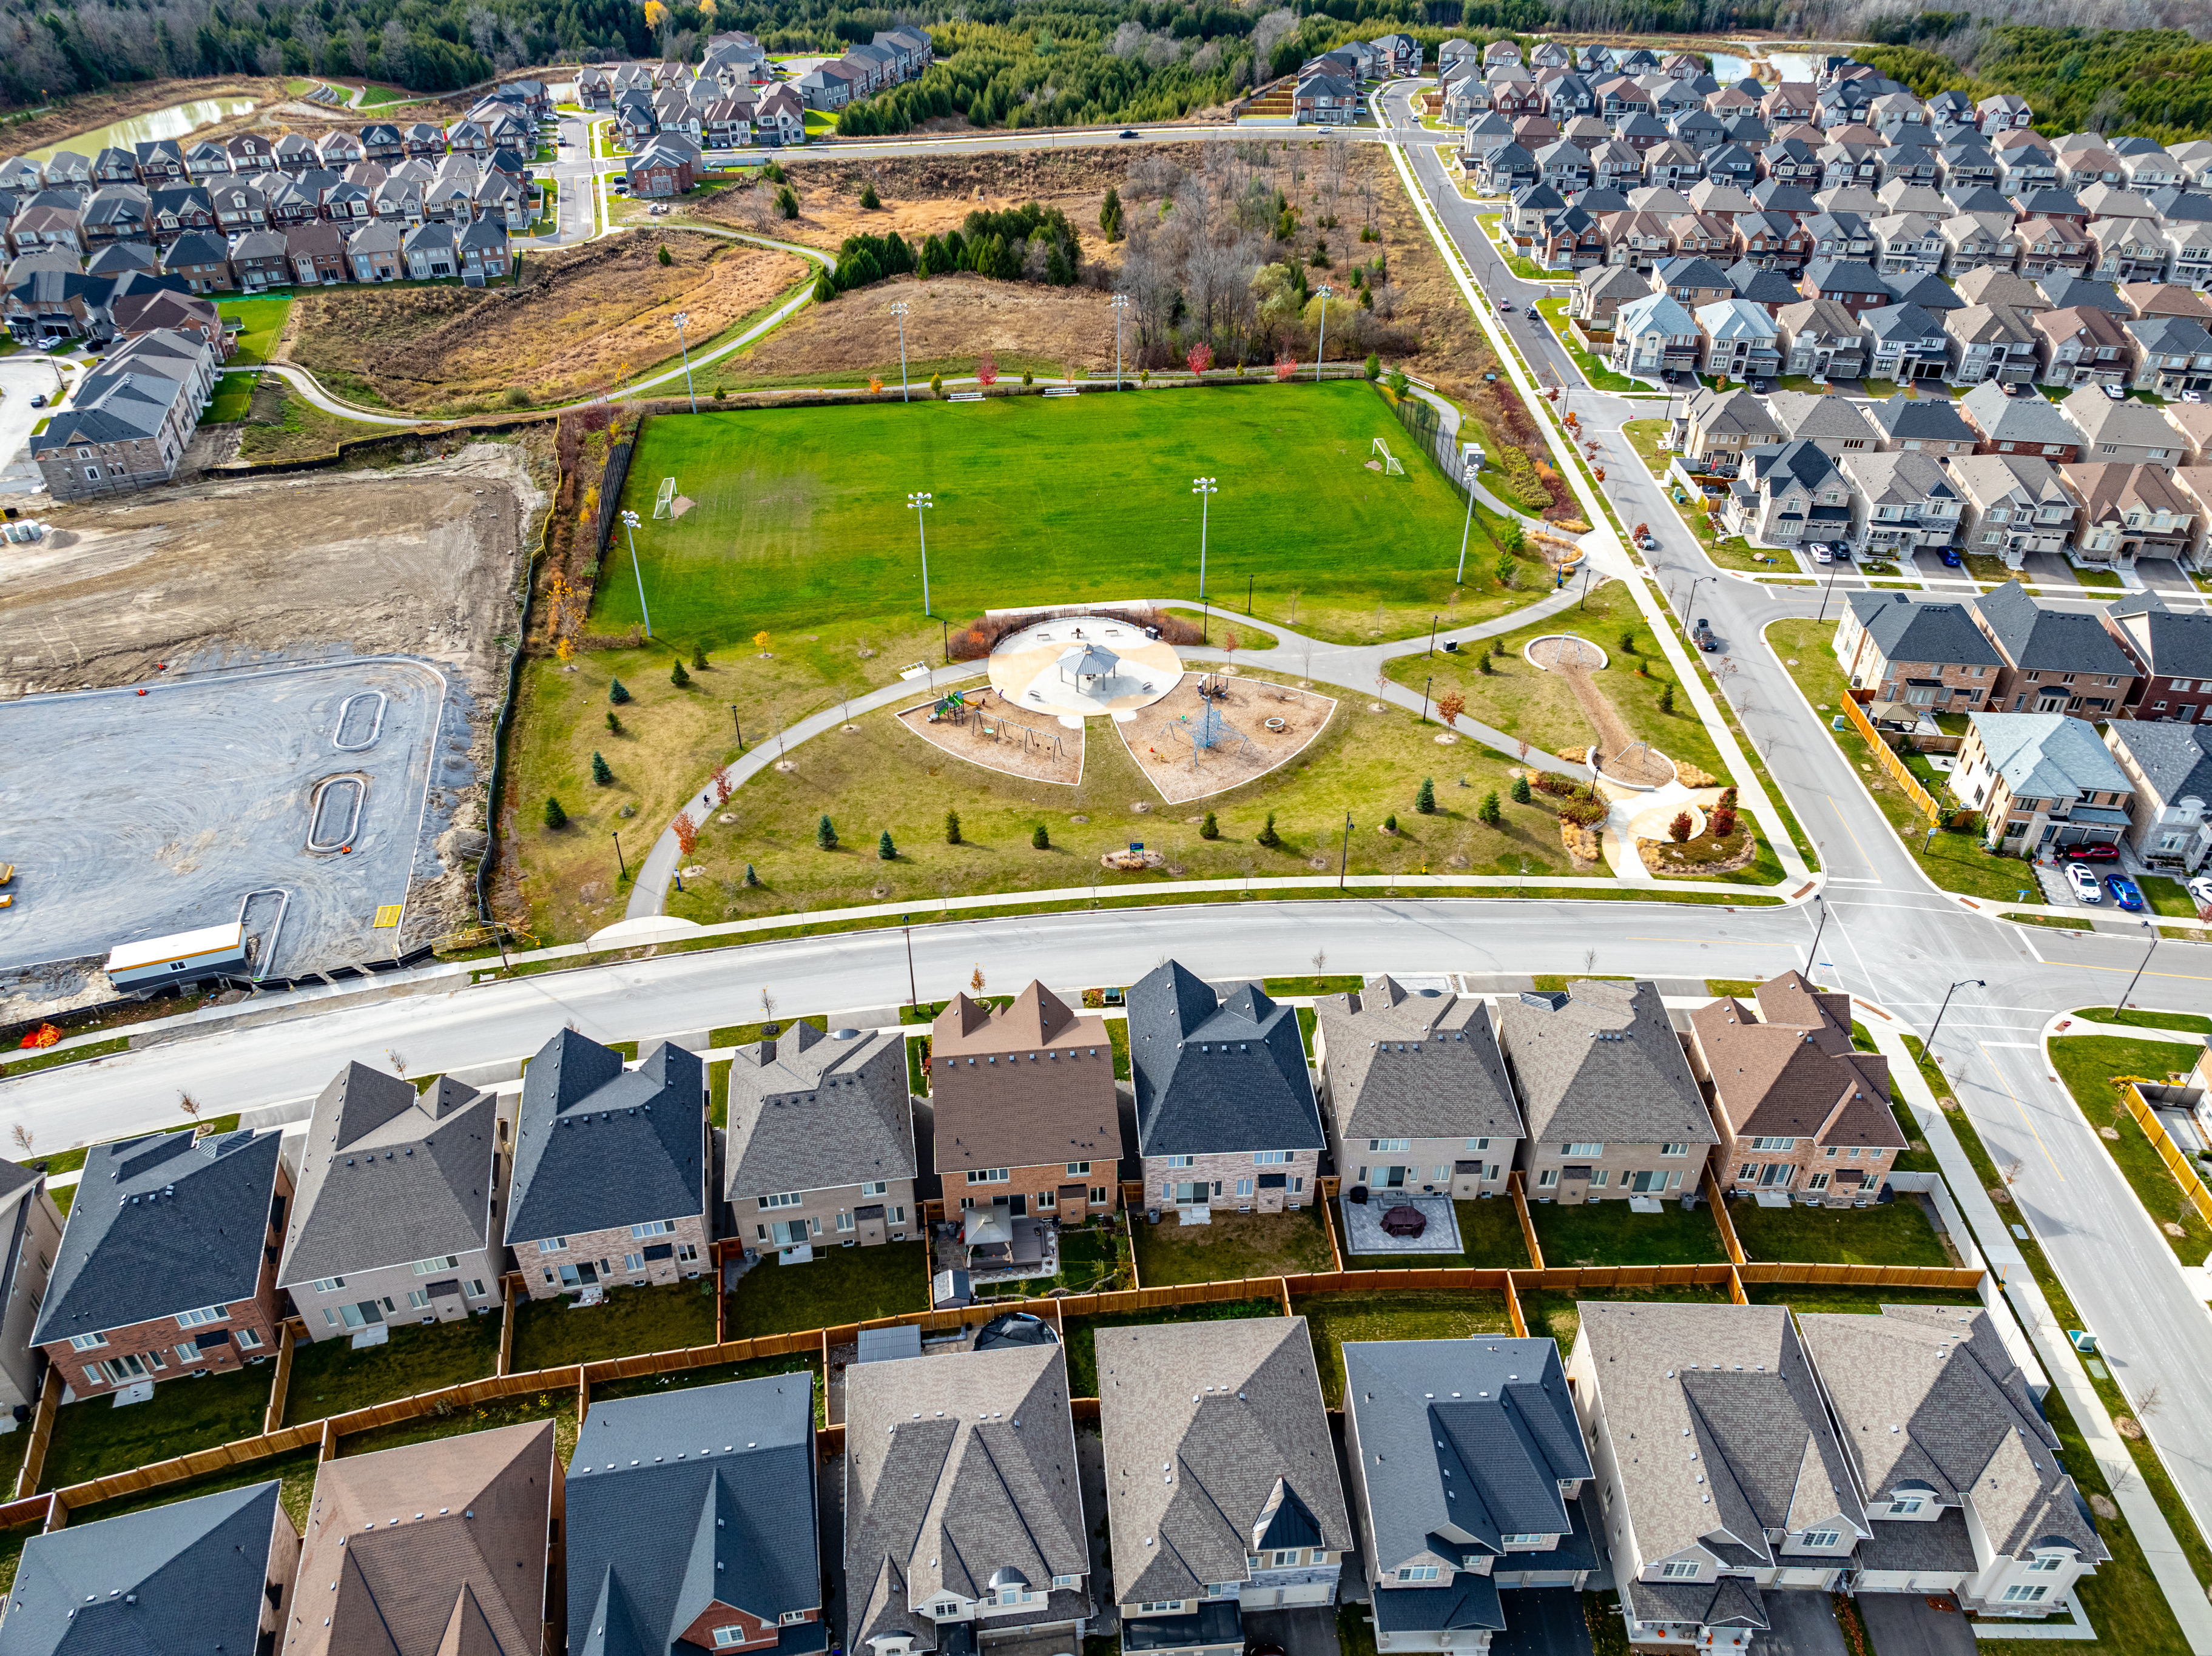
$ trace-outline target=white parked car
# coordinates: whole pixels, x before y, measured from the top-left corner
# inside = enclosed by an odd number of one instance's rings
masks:
[[[2067,878],[2078,901],[2087,905],[2100,905],[2103,900],[2102,889],[2096,876],[2084,864],[2076,862],[2067,868]]]
[[[1825,566],[1832,562],[1832,555],[1826,543],[1815,542],[1808,544],[1808,549],[1816,564]]]
[[[2202,910],[2212,907],[2212,877],[2199,876],[2188,881],[2185,888],[2192,901]]]

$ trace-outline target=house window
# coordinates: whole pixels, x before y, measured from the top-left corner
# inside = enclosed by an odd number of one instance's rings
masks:
[[[1891,1513],[1893,1516],[1905,1516],[1916,1515],[1924,1509],[1925,1501],[1923,1497],[1917,1495],[1895,1497],[1891,1503]],[[2042,1561],[2037,1560],[2039,1566]]]
[[[1752,1147],[1754,1150],[1789,1152],[1794,1149],[1795,1137],[1761,1137],[1753,1139]]]
[[[1692,1561],[1666,1562],[1661,1568],[1662,1580],[1682,1580],[1696,1578],[1699,1573],[1700,1566]]]
[[[466,1291],[470,1297],[479,1298],[484,1297],[486,1294],[486,1286],[482,1279],[470,1279],[466,1286]]]
[[[107,1343],[105,1334],[89,1333],[71,1337],[70,1344],[73,1349],[80,1351],[97,1349],[105,1346]]]
[[[428,1308],[430,1303],[430,1297],[427,1291],[422,1289],[410,1289],[408,1297],[410,1307],[417,1310]]]
[[[1080,1576],[1073,1574],[1054,1575],[1052,1581],[1053,1587],[1056,1589],[1074,1587],[1079,1583]]]
[[[324,1293],[334,1291],[344,1288],[345,1280],[342,1276],[315,1280],[311,1285],[314,1291]]]
[[[639,1240],[671,1234],[674,1228],[672,1221],[654,1221],[631,1225],[630,1233],[634,1240]]]
[[[1662,1143],[1660,1153],[1663,1158],[1686,1157],[1687,1152],[1687,1146],[1686,1143]]]
[[[801,1195],[798,1192],[760,1196],[756,1201],[758,1210],[767,1210],[798,1206],[801,1201]],[[565,1238],[559,1244],[565,1248]]]
[[[415,1262],[411,1267],[413,1274],[419,1276],[432,1274],[438,1271],[457,1268],[459,1262],[458,1256],[436,1256]]]
[[[1501,1536],[1501,1544],[1507,1546],[1536,1546],[1548,1542],[1551,1538],[1547,1534],[1536,1532],[1510,1533]]]
[[[1236,1194],[1241,1198],[1248,1198],[1253,1193],[1253,1180],[1249,1177],[1243,1177],[1236,1180]]]
[[[836,1228],[839,1233],[851,1232],[855,1227],[852,1214],[848,1210],[840,1210],[836,1216]]]
[[[966,1174],[966,1182],[970,1185],[1010,1182],[1010,1170],[1006,1168],[989,1169],[970,1170]]]
[[[1827,1188],[1830,1181],[1830,1175],[1825,1172],[1814,1174],[1808,1182],[1807,1188],[1813,1191],[1822,1191]]]
[[[1440,1571],[1437,1566],[1405,1566],[1400,1568],[1396,1573],[1397,1580],[1402,1582],[1424,1581],[1432,1581],[1439,1579]]]
[[[1609,1183],[1610,1170],[1600,1168],[1593,1170],[1590,1176],[1590,1184],[1593,1188],[1603,1188]]]
[[[629,1253],[625,1255],[625,1270],[634,1273],[642,1271],[645,1266],[644,1256],[639,1253]]]
[[[1551,1188],[1557,1185],[1559,1179],[1559,1170],[1555,1168],[1545,1168],[1540,1172],[1538,1181],[1540,1188]]]
[[[1191,1168],[1194,1164],[1194,1158],[1190,1156],[1171,1156],[1167,1158],[1169,1168]]]
[[[1267,1150],[1255,1153],[1254,1161],[1256,1165],[1266,1166],[1287,1164],[1291,1158],[1291,1152],[1280,1150]]]
[[[2002,1596],[2002,1603],[2039,1603],[2047,1594],[2048,1587],[2039,1585],[2014,1585],[2006,1587]]]
[[[714,1643],[718,1648],[738,1646],[745,1642],[745,1629],[740,1626],[721,1626],[714,1629],[713,1636]]]
[[[1826,1549],[1835,1547],[1840,1538],[1839,1532],[1830,1530],[1804,1532],[1802,1543],[1805,1547],[1814,1549]]]
[[[1066,1174],[1071,1177],[1087,1177],[1091,1171],[1091,1162],[1070,1162],[1066,1164]]]
[[[1410,1138],[1370,1138],[1368,1142],[1368,1148],[1370,1152],[1402,1152],[1410,1150]]]
[[[1490,1147],[1491,1140],[1486,1137],[1470,1137],[1466,1142],[1466,1148],[1470,1150],[1486,1150]]]
[[[180,1328],[188,1328],[225,1320],[228,1314],[226,1306],[216,1305],[178,1314],[176,1319]]]
[[[249,1350],[258,1349],[263,1344],[262,1337],[251,1328],[240,1328],[235,1331],[236,1343],[243,1349]]]
[[[542,1253],[564,1252],[568,1247],[568,1239],[564,1236],[556,1236],[539,1240],[537,1244],[538,1250]],[[768,1198],[763,1198],[762,1205],[769,1205]],[[795,1203],[795,1197],[790,1199]]]
[[[1603,1143],[1574,1142],[1563,1144],[1560,1150],[1563,1155],[1572,1157],[1596,1157],[1604,1155],[1604,1146]]]

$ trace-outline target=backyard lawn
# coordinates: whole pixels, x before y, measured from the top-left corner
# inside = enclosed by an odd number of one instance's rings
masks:
[[[1524,1270],[1531,1265],[1514,1203],[1509,1198],[1496,1197],[1485,1200],[1455,1202],[1454,1207],[1463,1251],[1455,1254],[1346,1254],[1346,1270],[1467,1268]],[[1336,1217],[1342,1222],[1340,1208]]]
[[[466,1434],[548,1420],[555,1424],[556,1453],[565,1465],[572,1453],[578,1435],[577,1392],[574,1386],[556,1386],[542,1391],[471,1407],[447,1410],[350,1435],[340,1440],[339,1453],[350,1456]]]
[[[59,1489],[107,1473],[127,1470],[261,1433],[276,1366],[273,1360],[201,1379],[182,1377],[159,1383],[149,1401],[117,1408],[108,1395],[81,1398],[58,1411],[40,1488]]]
[[[1656,1214],[1635,1213],[1626,1198],[1564,1205],[1553,1201],[1530,1204],[1531,1215],[1546,1267],[1724,1263],[1728,1257],[1715,1219],[1706,1204],[1686,1211],[1679,1201],[1666,1201]]]
[[[1340,1346],[1346,1341],[1370,1342],[1467,1338],[1478,1334],[1511,1334],[1511,1324],[1502,1292],[1411,1292],[1316,1295],[1292,1299],[1292,1313],[1308,1318],[1325,1401],[1331,1409],[1340,1407],[1346,1372]]]
[[[819,1383],[820,1357],[795,1354],[712,1365],[596,1383],[590,1389],[593,1404],[787,1374],[805,1378],[812,1390],[818,1409],[824,1400]]]
[[[295,1346],[283,1419],[288,1424],[308,1421],[491,1375],[496,1371],[501,1323],[498,1313],[423,1325],[395,1325],[386,1344],[356,1350],[343,1334],[319,1341],[301,1340]]]
[[[730,1295],[726,1321],[727,1337],[732,1339],[833,1326],[928,1309],[928,1245],[922,1240],[817,1250],[812,1262],[786,1266],[768,1257],[745,1272]]]
[[[274,1480],[280,1482],[279,1504],[301,1531],[306,1527],[319,1457],[319,1447],[313,1445],[303,1450],[239,1464],[222,1470],[70,1510],[68,1516],[73,1525],[82,1525]]]
[[[244,420],[250,409],[252,394],[258,375],[248,373],[225,373],[219,379],[214,397],[202,422],[206,424],[229,423]]]
[[[1184,1225],[1169,1213],[1156,1225],[1137,1217],[1133,1226],[1139,1283],[1145,1288],[1328,1271],[1334,1262],[1318,1204],[1310,1204],[1300,1211],[1273,1214],[1214,1212],[1210,1224]]]
[[[1096,1397],[1099,1393],[1094,1334],[1099,1329],[1170,1322],[1243,1319],[1284,1314],[1279,1300],[1269,1298],[1229,1301],[1208,1302],[1065,1319],[1064,1338],[1071,1397]]]
[[[579,1307],[573,1295],[543,1302],[524,1299],[517,1304],[510,1372],[518,1373],[619,1356],[709,1345],[715,1341],[714,1283],[712,1277],[657,1287],[613,1288],[599,1306]]]
[[[1110,1223],[1062,1230],[1059,1239],[1060,1269],[1050,1277],[999,1284],[983,1284],[978,1292],[979,1303],[990,1298],[1017,1299],[1041,1297],[1054,1292],[1088,1293],[1129,1288],[1130,1243],[1118,1214]],[[1117,1021],[1108,1028],[1119,1030],[1126,1026]]]
[[[1916,1197],[1901,1193],[1887,1204],[1833,1210],[1795,1204],[1786,1208],[1765,1208],[1753,1200],[1731,1201],[1728,1212],[1747,1259],[1761,1261],[1799,1261],[1853,1265],[1949,1267],[1956,1265]]]
[[[218,303],[219,313],[225,322],[237,321],[242,324],[232,361],[240,364],[260,364],[269,361],[287,320],[293,300],[289,294],[280,296],[222,300]]]
[[[2169,1072],[2183,1068],[2192,1049],[2177,1043],[2112,1036],[2052,1038],[2045,1045],[2050,1061],[2151,1218],[2184,1265],[2201,1265],[2212,1249],[2212,1229],[2185,1196],[2143,1131],[2119,1103],[2115,1077],[2135,1076],[2161,1082]]]
[[[1783,1304],[1800,1313],[1876,1314],[1886,1305],[1942,1305],[1970,1309],[1980,1307],[1981,1302],[1971,1290],[1899,1288],[1857,1288],[1821,1284],[1745,1283],[1747,1298],[1754,1304]]]

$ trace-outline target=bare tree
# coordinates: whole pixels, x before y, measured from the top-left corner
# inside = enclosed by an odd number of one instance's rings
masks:
[[[1318,976],[1323,974],[1327,957],[1325,949],[1317,949],[1310,959],[1315,974]]]
[[[11,1134],[15,1144],[24,1155],[28,1156],[33,1150],[33,1132],[21,1123],[18,1122],[12,1126]]]

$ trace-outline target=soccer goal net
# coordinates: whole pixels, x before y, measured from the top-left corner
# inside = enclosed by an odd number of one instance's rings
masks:
[[[1401,462],[1390,453],[1383,439],[1376,436],[1373,440],[1371,453],[1382,456],[1385,475],[1404,475],[1404,469]]]
[[[653,513],[654,519],[672,519],[674,513],[673,503],[675,500],[677,480],[672,476],[664,478],[659,485]]]

